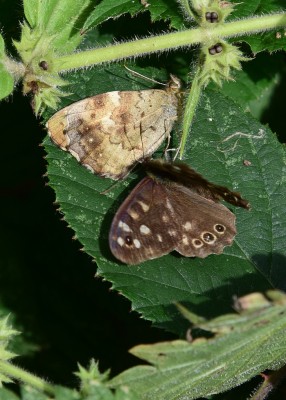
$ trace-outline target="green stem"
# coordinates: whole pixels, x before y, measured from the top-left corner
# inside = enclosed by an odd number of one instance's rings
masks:
[[[190,0],[178,0],[178,1],[181,5],[183,12],[186,14],[187,18],[192,18],[196,20],[196,14],[195,16],[190,6],[189,1]]]
[[[195,112],[197,106],[199,101],[200,95],[202,90],[202,86],[199,82],[199,77],[201,73],[201,69],[202,68],[198,67],[194,78],[192,81],[190,92],[186,103],[184,107],[184,114],[182,124],[182,135],[180,145],[180,154],[179,158],[182,159],[184,152],[186,142],[192,122]]]
[[[81,68],[100,63],[113,61],[159,51],[174,49],[179,47],[188,46],[207,41],[215,40],[219,37],[230,37],[248,34],[286,26],[286,13],[275,14],[245,19],[219,25],[208,29],[200,28],[170,33],[119,44],[76,53],[59,57],[54,60],[53,68],[53,72],[57,73],[76,68]]]
[[[250,400],[262,400],[267,399],[270,392],[274,390],[284,379],[285,381],[286,372],[286,368],[285,366],[280,369],[280,370],[272,372],[268,377],[265,377],[265,381],[261,384],[260,388],[250,397]]]
[[[42,379],[31,374],[31,373],[27,372],[20,368],[8,362],[7,362],[0,360],[0,370],[1,374],[8,376],[13,379],[18,380],[19,380],[24,383],[33,387],[42,392],[44,392],[50,395],[54,395],[55,391],[53,385],[50,384],[46,382]]]
[[[238,20],[230,23],[226,23],[221,25],[219,35],[222,37],[232,37],[238,35],[238,34],[243,35],[263,31],[263,32],[267,30],[284,27],[286,26],[286,13],[281,13],[279,14],[275,14],[264,16],[260,16],[252,18]]]

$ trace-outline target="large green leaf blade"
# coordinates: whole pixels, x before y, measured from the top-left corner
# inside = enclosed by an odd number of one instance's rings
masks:
[[[0,35],[0,83],[1,81],[0,88],[0,100],[8,96],[8,95],[12,93],[14,86],[14,79],[12,75],[8,72],[6,67],[4,65],[6,57],[5,50],[5,44],[2,35]]]
[[[118,183],[105,194],[99,194],[112,185],[112,181],[95,176],[81,166],[69,155],[58,149],[47,139],[45,143],[49,161],[48,173],[51,185],[56,191],[56,198],[65,217],[86,251],[96,259],[99,274],[113,283],[113,287],[131,299],[133,308],[157,324],[180,333],[186,325],[173,305],[173,301],[182,301],[192,304],[192,308],[201,314],[215,315],[219,306],[223,310],[229,309],[232,295],[238,295],[275,286],[285,289],[282,264],[285,253],[283,246],[285,227],[285,170],[284,151],[271,131],[260,124],[249,114],[245,114],[232,102],[221,95],[210,91],[201,101],[189,140],[189,149],[185,160],[210,180],[237,190],[251,203],[251,211],[240,209],[233,210],[237,217],[237,234],[233,246],[225,248],[224,254],[219,256],[212,255],[203,260],[182,257],[175,253],[135,266],[128,266],[117,263],[111,254],[108,245],[108,233],[113,216],[120,204],[140,178],[137,171],[130,174],[126,180]],[[99,69],[97,72],[100,91],[112,90],[112,83],[120,90],[120,76],[113,73],[110,82],[108,76],[103,80]],[[125,89],[129,80],[123,77],[121,85]],[[103,88],[107,83],[111,89]],[[245,165],[245,161],[251,162],[249,166]],[[138,168],[140,177],[144,175]]]
[[[167,4],[167,3],[161,0],[156,0],[156,2],[148,2],[141,4],[141,1],[131,2],[128,0],[120,0],[115,2],[112,0],[103,0],[95,7],[86,20],[83,27],[84,31],[95,27],[105,21],[111,18],[117,18],[125,13],[129,13],[133,16],[138,13],[148,10],[150,13],[152,21],[156,21],[160,19],[170,19],[172,28],[183,28],[183,19],[176,2],[172,1]]]
[[[286,39],[283,28],[278,28],[276,31],[262,32],[254,35],[242,36],[239,39],[247,42],[250,46],[253,53],[255,54],[262,51],[267,51],[272,52],[285,49],[286,43]],[[251,15],[258,16],[277,13],[281,13],[282,18],[282,13],[285,13],[285,0],[255,0],[250,2],[245,2],[237,4],[235,11],[230,17],[234,19],[251,17]],[[237,41],[237,38],[234,40]]]
[[[193,399],[202,398],[228,390],[249,380],[262,371],[270,368],[276,370],[286,363],[286,344],[285,339],[286,327],[285,304],[281,304],[276,304],[259,311],[247,312],[237,315],[225,316],[224,321],[228,331],[208,340],[200,340],[190,343],[181,340],[159,343],[152,345],[139,345],[131,350],[132,354],[148,362],[152,366],[137,366],[125,371],[110,382],[110,386],[125,385],[130,386],[134,391],[140,394],[142,400],[152,399],[157,400],[170,399],[168,400]],[[208,329],[207,323],[204,329]]]

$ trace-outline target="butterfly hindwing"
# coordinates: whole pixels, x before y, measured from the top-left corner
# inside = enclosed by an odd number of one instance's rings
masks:
[[[197,257],[204,258],[211,254],[221,254],[225,246],[230,246],[236,233],[235,222],[235,215],[223,205],[203,197],[188,188],[178,185],[174,185],[168,190],[169,200],[172,201],[173,206],[176,211],[176,217],[180,232],[175,250],[184,256],[189,257]]]

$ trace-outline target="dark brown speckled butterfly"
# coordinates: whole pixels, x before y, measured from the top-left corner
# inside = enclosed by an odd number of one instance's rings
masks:
[[[226,188],[209,182],[186,164],[180,163],[171,164],[160,160],[151,160],[145,163],[148,175],[139,182],[118,209],[112,223],[109,236],[110,249],[115,257],[126,264],[138,264],[147,260],[157,258],[169,253],[174,250],[187,257],[197,257],[204,258],[212,253],[221,254],[225,246],[231,245],[236,233],[234,214],[227,208],[218,202],[223,199],[233,205],[249,209],[249,203],[241,197],[239,193],[233,192]]]

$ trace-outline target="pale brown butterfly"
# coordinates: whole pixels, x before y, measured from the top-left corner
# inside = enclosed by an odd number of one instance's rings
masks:
[[[50,137],[60,148],[71,153],[80,163],[96,174],[117,180],[123,178],[136,163],[149,156],[161,145],[164,139],[168,138],[177,118],[180,93],[180,80],[171,74],[171,79],[165,90],[159,89],[132,91],[115,91],[101,94],[81,100],[66,107],[54,114],[48,121],[46,126]]]

